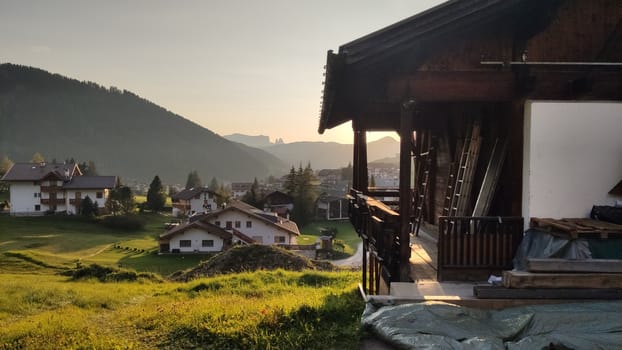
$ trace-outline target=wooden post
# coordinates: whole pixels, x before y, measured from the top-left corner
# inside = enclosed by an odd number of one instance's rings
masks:
[[[368,180],[367,157],[366,131],[354,125],[354,120],[353,122],[354,133],[353,158],[353,188],[360,191],[364,194],[368,194]]]
[[[404,103],[402,107],[400,125],[400,166],[399,189],[399,212],[400,216],[399,229],[399,272],[399,281],[406,282],[410,280],[410,227],[410,216],[412,200],[411,187],[411,149],[415,111],[416,104],[414,100],[409,100]]]
[[[367,286],[367,274],[368,270],[367,267],[368,261],[367,257],[368,247],[368,240],[365,238],[363,238],[363,242],[362,263],[362,287],[366,294],[367,293],[369,292]]]

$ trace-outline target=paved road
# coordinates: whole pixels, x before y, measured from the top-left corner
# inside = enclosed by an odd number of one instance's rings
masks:
[[[355,253],[355,254],[348,258],[340,260],[335,260],[331,262],[335,265],[349,267],[361,267],[362,265],[363,244],[364,243],[360,242]]]

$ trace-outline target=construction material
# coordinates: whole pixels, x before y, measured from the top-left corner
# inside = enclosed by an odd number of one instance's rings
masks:
[[[551,232],[551,234],[560,233],[570,236],[570,238],[575,239],[585,235],[597,235],[602,239],[606,239],[611,235],[622,237],[622,225],[615,224],[597,220],[582,218],[566,218],[562,219],[540,218],[531,218],[530,225],[532,227],[546,230]]]
[[[464,216],[470,213],[470,202],[471,192],[481,144],[480,129],[480,122],[476,118],[470,130],[470,136],[467,136],[464,141],[460,158],[456,172],[455,184],[453,187],[453,191],[448,212],[448,216]]]
[[[527,258],[527,270],[530,272],[569,272],[582,273],[586,272],[599,273],[622,273],[622,260],[616,259],[582,259],[578,260],[574,259],[540,258]]]
[[[622,289],[607,289],[585,288],[523,288],[519,289],[515,288],[508,288],[500,286],[481,285],[477,285],[473,287],[473,295],[481,299],[553,299],[576,300],[590,299],[607,300],[611,300],[622,299]]]
[[[508,141],[507,138],[502,141],[496,139],[494,144],[484,178],[473,212],[473,216],[487,216],[493,200],[497,185],[505,159]]]
[[[589,273],[536,273],[517,271],[503,271],[503,285],[507,288],[579,288],[610,289],[622,289],[622,274],[603,273],[599,274]]]

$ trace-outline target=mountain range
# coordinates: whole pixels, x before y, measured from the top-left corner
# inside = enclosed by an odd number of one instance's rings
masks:
[[[0,156],[5,155],[15,161],[29,161],[35,152],[39,152],[49,161],[73,158],[77,161],[94,161],[100,174],[119,175],[122,179],[148,182],[157,174],[165,184],[184,183],[189,172],[196,170],[205,182],[214,177],[222,181],[251,181],[255,177],[261,179],[270,175],[279,176],[287,173],[292,165],[311,163],[314,169],[344,167],[352,160],[352,145],[324,142],[298,142],[286,144],[265,144],[266,137],[241,138],[234,142],[130,92],[113,87],[107,88],[92,82],[83,82],[39,69],[6,63],[0,65]],[[378,148],[371,142],[368,152],[370,159],[395,156],[397,142],[390,139],[377,141]],[[259,147],[251,147],[239,141],[252,140],[260,141]],[[394,151],[387,150],[392,142]]]

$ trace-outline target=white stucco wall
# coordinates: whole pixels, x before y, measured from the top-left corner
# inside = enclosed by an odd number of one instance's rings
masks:
[[[190,201],[190,214],[208,212],[216,210],[218,207],[214,197],[210,198],[210,195],[207,193],[201,193],[199,198],[192,198]],[[206,199],[209,206],[211,204],[211,210],[203,207]]]
[[[523,214],[527,225],[530,217],[568,218],[573,217],[588,217],[593,205],[613,205],[616,198],[607,194],[622,178],[622,103],[604,102],[574,102],[528,101],[525,107],[525,132],[523,174]]]
[[[218,252],[223,250],[223,240],[219,237],[208,233],[202,230],[194,228],[191,228],[182,233],[175,236],[169,242],[171,251],[178,248],[180,252]],[[214,240],[214,247],[202,247],[202,240]],[[180,240],[191,240],[191,247],[180,247]]]
[[[109,189],[104,189],[71,189],[66,191],[65,195],[67,207],[67,211],[72,214],[76,214],[78,212],[78,208],[74,205],[69,202],[72,199],[76,199],[76,193],[80,191],[80,199],[84,199],[88,196],[93,202],[97,202],[98,208],[104,207],[109,194]],[[102,198],[97,198],[97,192],[102,192]]]
[[[11,214],[23,214],[44,213],[47,208],[43,204],[40,211],[35,211],[35,205],[40,204],[40,198],[33,195],[36,193],[40,193],[40,186],[36,185],[32,182],[10,182],[10,202],[11,206],[10,211]]]
[[[281,229],[241,212],[233,211],[227,211],[216,216],[212,218],[208,221],[213,224],[217,221],[219,221],[222,228],[226,228],[226,221],[232,221],[232,228],[252,238],[257,237],[262,237],[262,243],[266,245],[275,244],[275,236],[280,236],[285,237],[285,242],[282,244],[296,244],[297,241],[296,236],[291,234],[287,231]],[[241,224],[239,228],[235,228],[235,222],[239,220]],[[251,221],[251,228],[246,228],[246,221]]]

